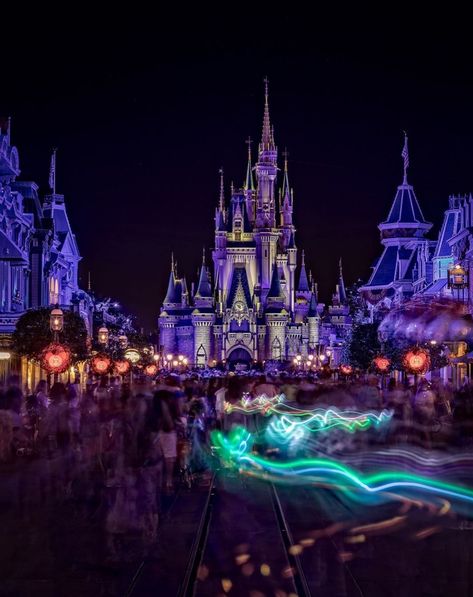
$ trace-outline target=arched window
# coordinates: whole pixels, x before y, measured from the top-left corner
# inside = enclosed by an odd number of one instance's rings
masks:
[[[281,345],[280,340],[276,337],[273,342],[272,345],[272,359],[275,360],[281,360]]]
[[[201,344],[198,349],[196,355],[196,365],[200,367],[205,367],[207,362],[207,354],[205,349],[203,345]]]

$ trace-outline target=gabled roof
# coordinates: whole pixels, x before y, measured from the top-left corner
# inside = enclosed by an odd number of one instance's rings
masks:
[[[246,303],[248,308],[252,307],[251,295],[245,267],[235,267],[233,273],[230,289],[227,298],[227,308],[231,308],[233,305],[236,298],[237,292]]]
[[[458,231],[458,221],[459,211],[448,210],[446,211],[440,232],[438,241],[434,255],[434,257],[450,257],[452,253],[452,249],[448,242]]]
[[[387,246],[385,249],[379,260],[367,285],[368,286],[386,286],[392,283],[395,278],[397,260],[398,246]]]

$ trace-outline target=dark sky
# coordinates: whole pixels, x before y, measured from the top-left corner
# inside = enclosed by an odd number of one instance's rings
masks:
[[[83,256],[81,268],[83,287],[90,269],[95,291],[117,299],[149,329],[153,329],[167,283],[171,249],[190,283],[200,262],[202,246],[212,246],[214,209],[218,198],[218,168],[224,166],[226,183],[242,184],[246,162],[245,137],[259,139],[262,119],[264,75],[269,76],[271,116],[279,149],[289,148],[290,179],[295,195],[296,239],[316,277],[322,299],[327,300],[336,282],[338,258],[343,256],[347,283],[369,276],[369,268],[380,249],[377,225],[385,217],[401,177],[402,129],[409,131],[411,179],[426,217],[438,225],[450,193],[473,192],[473,95],[471,38],[458,31],[448,35],[429,29],[344,28],[309,22],[304,17],[282,18],[269,26],[251,25],[255,34],[248,35],[248,22],[190,24],[183,30],[176,18],[148,23],[144,15],[120,26],[61,27],[50,31],[40,27],[11,32],[11,41],[19,51],[12,52],[0,83],[0,115],[13,115],[13,141],[19,149],[22,178],[35,180],[46,190],[50,148],[58,146],[58,192],[65,192],[69,216]]]

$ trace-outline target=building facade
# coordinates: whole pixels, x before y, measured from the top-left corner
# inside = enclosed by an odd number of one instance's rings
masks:
[[[282,361],[321,350],[321,315],[324,305],[318,303],[316,286],[311,273],[307,273],[303,250],[300,255],[296,242],[296,229],[293,222],[294,196],[290,186],[286,153],[282,174],[282,182],[278,184],[278,153],[270,120],[268,90],[266,85],[262,135],[256,163],[252,162],[251,146],[248,141],[248,159],[244,184],[239,189],[231,188],[230,202],[226,201],[223,176],[221,171],[219,202],[215,213],[215,243],[212,251],[213,273],[212,278],[204,256],[195,292],[193,286],[189,289],[185,277],[179,277],[173,261],[167,291],[159,316],[160,346],[163,354],[183,354],[193,365],[202,366],[225,361],[230,366],[240,363],[248,364],[255,361]],[[343,309],[344,290],[338,298],[338,306]],[[330,334],[325,330],[326,342],[330,342]],[[343,277],[338,287],[344,289]]]
[[[392,308],[411,298],[420,297],[427,299],[450,298],[464,302],[470,313],[472,304],[471,295],[471,278],[473,254],[473,198],[471,194],[467,196],[450,196],[448,202],[438,236],[434,239],[425,238],[433,225],[426,221],[412,186],[407,182],[407,169],[409,162],[406,137],[403,153],[404,163],[404,182],[398,187],[387,219],[379,225],[383,250],[373,267],[373,271],[367,283],[360,289],[369,306],[374,320],[379,319]],[[456,272],[455,268],[463,273],[465,278],[462,285],[452,284],[449,278]]]
[[[76,310],[82,315],[90,334],[92,320],[91,301],[87,294],[79,290],[78,279],[78,265],[81,257],[68,219],[64,196],[55,192],[55,152],[52,158],[50,176],[50,193],[41,196],[38,185],[34,182],[20,180],[19,153],[11,143],[10,132],[10,119],[0,121],[0,348],[9,349],[11,336],[19,318],[27,309],[52,306],[57,304],[63,308]]]

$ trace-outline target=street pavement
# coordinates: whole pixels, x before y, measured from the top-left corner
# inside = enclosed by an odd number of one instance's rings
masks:
[[[69,499],[41,500],[36,464],[32,462],[10,469],[3,467],[0,472],[0,597],[125,596],[177,595],[183,583],[210,489],[208,476],[190,490],[182,490],[165,501],[156,543],[144,550],[140,536],[131,534],[123,537],[120,553],[114,559],[108,554],[100,503],[85,505]],[[278,485],[276,491],[293,543],[291,550],[299,559],[311,595],[319,596],[354,597],[403,596],[447,596],[464,597],[473,595],[473,523],[451,513],[439,516],[438,511],[421,504],[407,506],[398,502],[375,506],[355,507],[333,492],[323,488]],[[277,517],[271,484],[223,468],[217,473],[209,523],[197,565],[193,588],[196,596],[213,595],[287,596],[297,594],[297,572],[287,552],[287,544]]]

